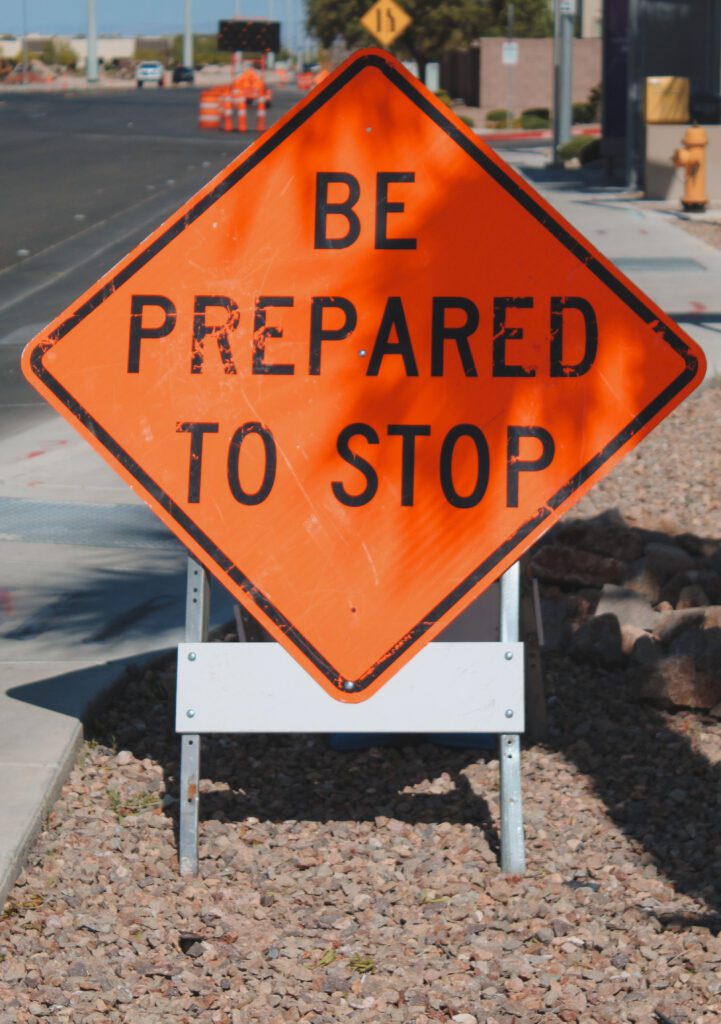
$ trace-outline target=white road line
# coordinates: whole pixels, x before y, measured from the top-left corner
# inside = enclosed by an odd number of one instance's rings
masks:
[[[0,306],[0,314],[4,313],[20,303],[43,291],[78,269],[95,260],[105,252],[135,234],[140,229],[137,223],[124,233],[105,242],[64,269],[48,276],[41,282],[15,295],[11,300]],[[18,268],[26,268],[35,259],[78,239],[84,232],[79,232],[40,251],[21,263],[0,271],[0,276]],[[89,231],[107,226],[118,217],[125,215],[157,197],[151,195],[138,203],[103,221],[98,222],[86,230]],[[169,211],[161,214],[155,226],[159,225],[175,208],[176,203],[172,203]]]

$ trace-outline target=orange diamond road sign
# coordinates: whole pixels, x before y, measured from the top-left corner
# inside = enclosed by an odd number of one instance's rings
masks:
[[[491,583],[701,381],[705,359],[697,346],[388,54],[365,50],[353,56],[30,343],[23,356],[24,372],[37,389],[105,458],[190,550],[334,698],[364,700]]]
[[[388,46],[411,24],[412,18],[393,0],[377,0],[361,19],[361,23],[368,32],[384,46]]]

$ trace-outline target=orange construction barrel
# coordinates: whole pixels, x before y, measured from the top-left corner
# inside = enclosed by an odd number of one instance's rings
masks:
[[[214,90],[206,90],[201,93],[199,108],[199,127],[202,129],[209,129],[218,130],[220,119],[220,105],[219,98]]]

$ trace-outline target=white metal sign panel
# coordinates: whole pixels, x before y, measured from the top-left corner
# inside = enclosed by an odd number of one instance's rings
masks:
[[[519,47],[517,41],[507,41],[502,44],[502,64],[507,65],[517,65],[519,56]]]
[[[273,643],[183,643],[178,647],[178,690],[176,704],[176,730],[180,733],[385,732],[404,733],[459,732],[521,733],[524,729],[523,643],[471,643],[436,642],[426,646],[398,672],[394,686],[380,689],[370,701],[347,705],[328,696],[280,645]],[[439,701],[439,682],[444,696]]]

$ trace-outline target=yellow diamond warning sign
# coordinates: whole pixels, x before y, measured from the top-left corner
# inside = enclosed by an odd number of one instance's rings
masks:
[[[361,23],[368,32],[384,46],[390,46],[395,39],[411,24],[412,18],[393,0],[377,0],[361,19]]]
[[[702,380],[704,360],[698,347],[388,54],[365,50],[351,58],[30,343],[22,361],[27,378],[144,499],[192,552],[334,698],[353,702],[370,696],[502,572]]]

